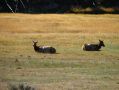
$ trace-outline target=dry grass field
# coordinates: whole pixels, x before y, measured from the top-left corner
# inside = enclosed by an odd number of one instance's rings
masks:
[[[7,14],[1,13],[0,16],[0,90],[9,90],[9,85],[18,85],[22,83],[27,84],[33,87],[37,90],[119,90],[119,15],[109,15],[107,14],[101,15],[65,14]],[[32,44],[32,40],[38,40],[40,45],[51,45],[57,49],[57,54],[46,54],[36,53],[33,48]],[[98,43],[99,38],[104,41],[106,47],[102,48],[101,51],[87,52],[82,50],[81,48],[84,43]]]

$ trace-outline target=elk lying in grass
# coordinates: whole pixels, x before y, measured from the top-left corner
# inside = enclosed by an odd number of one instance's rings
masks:
[[[89,51],[99,51],[103,45],[103,47],[105,47],[104,42],[100,40],[99,39],[99,43],[97,44],[84,44],[82,48],[84,49],[82,50]]]
[[[41,53],[52,53],[50,54],[56,53],[56,49],[50,46],[37,46],[38,41],[33,41],[33,46],[35,51]]]

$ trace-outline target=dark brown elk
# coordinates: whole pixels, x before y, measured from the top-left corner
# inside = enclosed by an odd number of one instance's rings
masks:
[[[35,51],[41,53],[48,53],[52,54],[56,53],[56,49],[54,47],[48,46],[37,46],[38,41],[33,41],[33,46]]]
[[[82,47],[84,51],[99,51],[103,45],[103,47],[105,47],[104,42],[101,40],[100,39],[98,44],[84,44],[83,47]]]

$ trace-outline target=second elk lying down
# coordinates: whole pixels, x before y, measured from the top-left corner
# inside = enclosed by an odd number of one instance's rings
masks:
[[[99,39],[99,43],[97,44],[84,44],[82,48],[84,49],[82,50],[89,51],[99,51],[103,45],[103,47],[105,47],[104,42],[100,40]]]
[[[54,47],[48,46],[37,46],[38,41],[33,41],[33,46],[35,51],[41,53],[48,53],[52,54],[56,53],[56,49]]]

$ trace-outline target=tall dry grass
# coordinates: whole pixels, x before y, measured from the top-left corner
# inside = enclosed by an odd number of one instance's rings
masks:
[[[16,14],[0,14],[0,31],[2,32],[6,32],[23,33],[38,33],[36,32],[43,33],[59,33],[57,32],[65,33],[63,32],[70,33],[82,33],[80,32],[87,33],[89,32],[94,33],[101,32],[108,33],[119,32],[118,28],[119,28],[118,18],[119,16],[117,15],[77,15],[73,14],[69,15],[61,14],[62,15],[52,14],[48,14],[44,15],[44,14],[37,15],[33,15],[29,14],[30,15]]]
[[[118,57],[119,49],[119,29],[118,31],[119,25],[119,15],[100,15],[66,14],[27,14],[6,14],[2,13],[4,14],[0,14],[0,73],[1,71],[0,78],[0,90],[7,90],[9,84],[18,85],[21,83],[26,83],[32,86],[37,90],[76,90],[98,90],[96,89],[105,90],[118,90],[118,86],[119,74],[118,70],[119,66],[119,55]],[[50,45],[56,48],[58,54],[52,54],[54,55],[46,54],[41,54],[34,52],[32,44],[32,40],[37,40],[39,41],[38,45]],[[106,46],[99,52],[84,52],[80,47],[85,43],[98,43],[98,39],[103,39]]]

